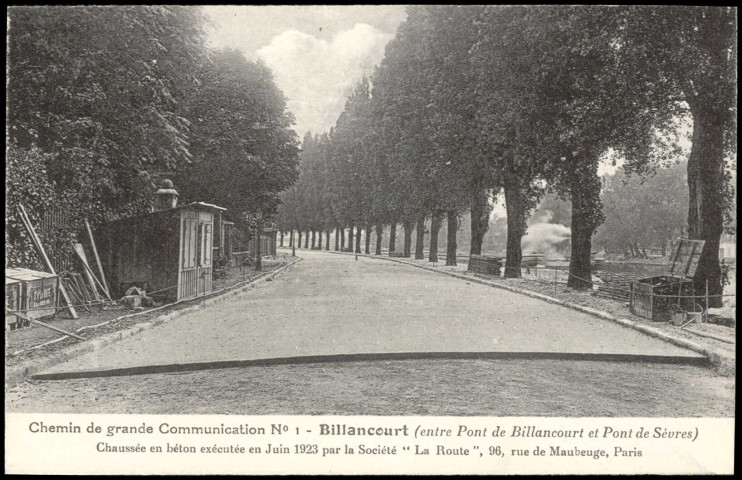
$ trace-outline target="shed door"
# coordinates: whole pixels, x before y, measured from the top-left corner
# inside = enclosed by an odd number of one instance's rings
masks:
[[[182,237],[181,248],[181,263],[180,282],[178,299],[191,298],[197,296],[198,278],[197,263],[198,213],[184,211],[182,214],[182,224],[181,233]]]
[[[198,274],[197,295],[203,295],[211,292],[212,288],[213,227],[213,216],[211,213],[199,212],[198,237]]]

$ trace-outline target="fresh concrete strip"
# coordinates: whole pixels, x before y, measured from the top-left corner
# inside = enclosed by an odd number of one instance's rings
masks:
[[[234,295],[238,295],[249,289],[257,282],[270,279],[302,260],[300,257],[289,263],[269,272],[218,292],[194,305],[178,309],[159,316],[148,322],[137,324],[130,328],[71,345],[48,357],[37,359],[6,367],[5,372],[5,382],[6,386],[18,384],[36,373],[88,353],[99,350],[104,347],[184,315],[197,311],[215,303],[223,301]],[[188,299],[195,302],[200,300],[196,299]],[[146,314],[147,310],[141,313]]]
[[[727,375],[735,375],[736,367],[735,358],[723,351],[706,348],[696,343],[661,330],[632,320],[616,317],[606,312],[576,304],[528,290],[487,280],[481,278],[443,270],[435,267],[431,267],[393,257],[359,253],[327,251],[323,253],[329,253],[348,256],[353,255],[363,257],[388,261],[414,267],[435,273],[501,289],[538,299],[598,317],[641,332],[650,336],[706,356],[714,367],[718,369],[720,373]]]
[[[500,351],[491,352],[415,352],[315,355],[239,360],[223,360],[219,361],[146,365],[120,368],[46,373],[32,375],[33,380],[61,380],[156,374],[234,368],[275,366],[280,365],[301,365],[321,363],[368,362],[377,361],[422,360],[472,360],[485,359],[508,360],[559,360],[613,362],[638,362],[658,364],[674,364],[704,366],[708,363],[708,358],[667,355],[647,355],[602,353]]]

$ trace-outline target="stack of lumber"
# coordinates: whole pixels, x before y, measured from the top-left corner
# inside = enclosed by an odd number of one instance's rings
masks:
[[[498,257],[479,255],[471,255],[468,264],[468,271],[485,275],[492,275],[499,276],[501,272],[502,262]]]
[[[593,292],[594,296],[624,301],[630,301],[631,285],[633,281],[638,279],[640,276],[624,273],[618,273],[601,270],[597,270],[592,273],[604,283],[595,283],[596,288]]]

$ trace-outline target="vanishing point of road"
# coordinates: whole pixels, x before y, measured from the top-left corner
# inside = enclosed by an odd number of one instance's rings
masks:
[[[604,320],[529,297],[378,259],[302,251],[303,260],[282,274],[244,294],[184,316],[43,372],[61,379],[32,381],[6,390],[6,411],[85,413],[306,414],[567,416],[734,416],[734,379],[719,376],[699,363],[697,354]]]

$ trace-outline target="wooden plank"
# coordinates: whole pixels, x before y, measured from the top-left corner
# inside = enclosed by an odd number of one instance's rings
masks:
[[[692,243],[690,251],[688,255],[688,259],[683,272],[683,276],[688,276],[689,271],[694,258],[694,254],[696,247],[696,243]]]
[[[77,253],[80,258],[87,267],[84,269],[84,273],[90,287],[90,291],[92,294],[93,300],[100,301],[101,297],[98,292],[95,282],[93,279],[87,260],[87,257],[84,251],[82,244],[78,243],[74,243],[73,246]]]
[[[50,273],[57,275],[57,274],[46,253],[27,215],[23,205],[18,205],[18,210],[22,220],[30,236],[40,255],[43,259]],[[78,315],[71,301],[63,284],[60,281],[59,288],[63,298],[67,304],[67,310],[73,319],[77,319]]]
[[[85,340],[85,338],[78,335],[74,333],[66,331],[58,327],[53,326],[45,323],[38,320],[32,319],[18,312],[9,310],[10,309],[5,308],[5,312],[17,316],[23,320],[27,321],[34,324],[47,328],[81,340]]]
[[[81,292],[77,288],[74,279],[69,278],[64,280],[73,300],[75,304],[80,306],[88,312],[91,310],[85,304],[85,300]]]
[[[694,277],[696,271],[699,259],[705,245],[705,241],[699,240],[680,239],[673,251],[670,269],[670,275],[681,277]]]
[[[72,277],[79,292],[82,294],[83,302],[88,303],[92,302],[92,297],[80,274],[76,273],[71,273]]]
[[[93,273],[84,256],[84,251],[82,251],[82,246],[79,244],[73,244],[73,248],[82,262],[84,266],[95,281],[102,290],[103,288],[100,282]],[[109,296],[108,298],[110,301],[111,299]],[[80,250],[76,247],[79,246]]]
[[[109,287],[101,264],[93,234],[90,226],[87,219],[83,219],[89,236],[90,242],[96,263],[99,271],[103,286],[104,286],[106,295],[109,299],[111,299]]]

